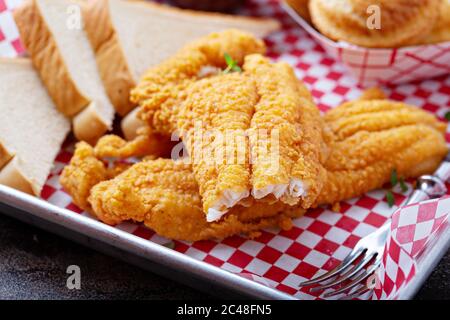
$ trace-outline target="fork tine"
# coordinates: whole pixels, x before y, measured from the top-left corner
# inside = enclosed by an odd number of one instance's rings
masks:
[[[351,268],[343,274],[338,278],[331,282],[318,287],[316,287],[310,290],[316,291],[332,287],[341,283],[349,279],[355,275],[371,261],[376,255],[376,253],[369,253],[366,251],[363,258],[358,264]]]
[[[346,268],[362,254],[365,250],[366,249],[355,247],[347,256],[341,263],[341,264],[336,267],[330,271],[322,275],[312,279],[308,281],[305,281],[299,284],[300,287],[313,285],[323,281],[329,279],[338,274],[343,270]]]
[[[365,286],[366,285],[361,285],[361,287],[356,290],[352,293],[341,298],[341,300],[351,300],[360,296],[368,292],[369,291],[373,291],[373,289],[370,289]]]
[[[337,278],[332,281],[319,286],[314,287],[310,289],[311,292],[315,292],[330,288],[340,284],[350,278],[342,276]]]
[[[365,279],[371,275],[373,274],[380,264],[381,263],[381,259],[377,259],[372,266],[369,267],[366,271],[362,273],[353,280],[346,285],[341,288],[337,290],[332,292],[326,293],[324,295],[326,298],[334,296],[344,292],[354,287],[360,283]]]

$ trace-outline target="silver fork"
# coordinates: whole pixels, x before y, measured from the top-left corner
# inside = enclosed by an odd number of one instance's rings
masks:
[[[349,280],[349,282],[336,290],[328,292],[323,295],[324,298],[332,297],[350,290],[358,285],[363,283],[367,278],[374,274],[378,267],[380,266],[385,246],[389,234],[391,223],[390,218],[384,225],[372,233],[359,240],[348,256],[337,267],[330,271],[311,280],[300,283],[300,287],[319,285],[309,289],[312,291],[319,291],[339,285]],[[416,188],[403,204],[403,206],[415,203],[428,199],[438,198],[446,194],[447,190],[445,183],[450,177],[450,151],[443,162],[434,175],[426,175],[422,176],[418,179]],[[346,299],[351,299],[373,290],[362,284],[362,286],[347,296]],[[360,257],[360,259],[356,265],[351,264]]]

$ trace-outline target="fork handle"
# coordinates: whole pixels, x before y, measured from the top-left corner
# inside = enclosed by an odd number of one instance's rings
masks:
[[[424,175],[418,178],[415,190],[407,199],[402,205],[407,205],[419,202],[425,200],[438,198],[443,196],[447,193],[447,189],[445,183],[450,177],[450,157],[448,154],[447,156],[435,173],[434,175]]]
[[[418,189],[414,190],[404,202],[401,206],[405,206],[423,201],[429,199],[429,195],[425,192],[421,190],[416,190]]]
[[[418,178],[415,190],[407,199],[402,205],[407,205],[419,202],[425,200],[439,198],[447,193],[447,189],[443,180],[439,176],[435,175],[425,175]]]

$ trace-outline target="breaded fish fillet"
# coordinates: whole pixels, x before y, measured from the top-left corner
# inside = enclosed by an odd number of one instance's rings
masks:
[[[423,124],[434,128],[442,132],[445,131],[446,125],[435,118],[435,116],[416,107],[399,102],[387,100],[361,100],[354,102],[345,104],[341,107],[330,110],[324,117],[324,119],[332,130],[335,137],[339,140],[347,138],[360,131],[379,131],[408,125]]]
[[[171,153],[171,150],[174,144],[167,141],[166,137],[163,137],[157,134],[152,133],[148,128],[140,128],[140,134],[136,136],[133,140],[127,141],[116,135],[110,134],[111,135],[106,135],[99,139],[95,147],[95,155],[100,158],[118,158],[141,157],[151,157],[155,158],[160,157],[169,157]]]
[[[406,178],[415,177],[428,173],[432,173],[438,166],[447,152],[445,141],[442,133],[432,127],[422,124],[395,127],[378,131],[370,132],[363,129],[349,137],[335,142],[331,148],[331,153],[325,165],[327,172],[327,182],[317,200],[317,204],[332,204],[348,198],[356,197],[371,190],[379,188],[389,181],[392,171],[395,169],[399,175]]]
[[[251,208],[237,207],[229,212],[226,218],[217,223],[208,223],[203,213],[199,189],[190,166],[178,161],[166,159],[153,160],[144,161],[135,165],[114,179],[97,184],[92,190],[90,200],[95,213],[99,219],[109,224],[116,224],[127,220],[131,220],[143,223],[161,235],[169,238],[192,241],[215,238],[222,238],[239,233],[251,234],[265,227],[271,226],[290,227],[290,216],[299,216],[304,211],[298,210],[292,210],[280,215],[276,215],[286,207],[282,204]]]
[[[229,54],[238,64],[242,64],[245,56],[252,53],[264,53],[266,49],[264,43],[250,34],[236,30],[229,30],[218,33],[213,33],[190,44],[182,49],[174,56],[147,71],[135,89],[131,93],[131,100],[141,106],[138,116],[146,122],[151,129],[158,133],[169,136],[177,129],[177,119],[176,115],[179,104],[186,98],[186,88],[193,82],[210,74],[216,74],[219,70],[227,67],[224,57],[225,53]]]
[[[433,172],[438,166],[448,151],[444,137],[447,125],[437,119],[433,115],[415,107],[402,103],[386,100],[376,99],[381,95],[375,91],[365,93],[359,100],[346,103],[327,112],[324,116],[324,120],[332,132],[333,140],[330,144],[330,154],[324,165],[327,171],[327,182],[317,200],[317,204],[331,204],[349,198],[358,196],[369,191],[380,187],[390,179],[391,173],[395,169],[399,175],[405,178],[414,177]]]
[[[129,165],[116,163],[113,168],[108,168],[103,161],[101,161],[95,153],[93,148],[87,142],[80,142],[76,144],[75,152],[71,160],[70,165],[65,166],[60,177],[60,182],[63,187],[72,197],[74,203],[80,208],[91,213],[92,211],[88,198],[92,187],[100,182],[114,177],[129,167]]]
[[[310,207],[321,190],[325,179],[325,171],[321,163],[326,157],[326,147],[324,143],[323,133],[324,127],[319,111],[314,104],[310,93],[296,77],[292,68],[286,63],[279,63],[273,64],[266,58],[260,55],[250,55],[245,58],[244,69],[245,73],[250,75],[255,81],[259,98],[250,126],[250,137],[252,161],[252,194],[254,198],[259,199],[270,197],[292,205],[300,202],[304,208]]]
[[[200,187],[200,193],[203,203],[203,209],[207,216],[207,221],[216,221],[229,209],[250,195],[250,173],[248,140],[246,134],[250,124],[258,97],[253,79],[239,73],[232,73],[201,80],[192,85],[188,92],[188,96],[180,109],[178,120],[178,128],[189,153],[195,177]]]
[[[273,64],[261,55],[253,54],[246,57],[244,63],[244,72],[220,75],[197,81],[187,89],[187,96],[178,113],[178,128],[187,147],[196,179],[199,185],[207,221],[215,221],[236,204],[248,201],[251,189],[254,199],[263,199],[272,202],[279,200],[290,205],[302,203],[303,208],[308,208],[313,204],[324,183],[325,171],[321,163],[325,159],[324,151],[326,147],[322,136],[324,124],[308,90],[299,82],[290,66],[284,63]]]
[[[232,208],[217,222],[208,223],[203,212],[199,188],[191,166],[180,161],[164,160],[149,160],[138,163],[111,179],[117,172],[108,175],[88,144],[79,144],[70,165],[66,169],[61,182],[77,203],[88,207],[92,204],[92,211],[104,222],[114,224],[129,220],[141,222],[161,235],[169,238],[192,241],[215,238],[219,239],[236,234],[244,234],[255,236],[261,228],[277,226],[287,230],[291,225],[291,218],[302,215],[305,211],[300,205],[290,206],[280,201],[272,203],[254,200],[245,207],[238,205]],[[384,100],[379,100],[380,105],[376,106],[378,100],[370,100],[383,95],[375,90],[367,93],[360,99],[343,105],[325,114],[324,118],[329,128],[329,140],[330,154],[325,162],[326,180],[315,204],[332,204],[351,197],[359,196],[368,191],[381,187],[390,180],[392,170],[396,169],[400,176],[407,178],[433,172],[447,152],[444,136],[446,125],[419,109],[412,110],[410,106],[401,104],[391,110]],[[388,124],[383,120],[379,131],[371,122],[367,127],[359,125],[357,130],[348,130],[338,123],[344,120],[349,124],[360,119],[360,115],[375,112],[376,109],[386,113],[403,111],[418,112],[423,116],[414,117],[414,122],[403,123],[395,120]],[[386,119],[394,119],[388,115]],[[73,182],[67,176],[73,177]]]

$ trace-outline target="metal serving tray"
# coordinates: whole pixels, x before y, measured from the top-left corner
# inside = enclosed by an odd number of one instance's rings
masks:
[[[84,245],[148,270],[170,278],[209,293],[214,292],[223,297],[232,297],[266,299],[295,299],[292,296],[195,259],[160,245],[120,230],[84,216],[75,214],[69,210],[60,208],[45,201],[5,186],[0,185],[0,212]],[[399,299],[411,299],[419,289],[450,246],[450,230],[448,222],[444,229],[438,234],[422,256],[423,257],[418,263],[419,272],[401,293]]]
[[[127,232],[104,224],[96,220],[52,204],[46,201],[0,185],[0,212],[19,219],[141,267],[171,278],[205,291],[227,297],[244,297],[274,299],[295,299],[296,297],[247,278],[212,265]],[[283,12],[278,1],[262,0],[253,0],[251,5],[244,13],[259,16],[275,17],[282,22],[283,28],[268,39],[270,43],[268,53],[270,57],[288,62],[293,65],[299,78],[303,78],[314,90],[315,98],[320,106],[326,108],[357,97],[356,83],[352,82],[344,73],[340,64],[330,58],[317,46],[318,42],[310,37]],[[411,299],[450,245],[450,229],[448,223],[427,248],[418,264],[418,272],[406,287],[402,288],[399,298]],[[11,17],[11,10],[21,1],[7,2],[7,10],[0,13],[8,23],[0,27],[0,33],[5,35],[0,52],[0,56],[16,56],[23,53],[16,28]],[[301,228],[304,224],[312,221],[312,217],[303,217],[294,222],[296,230],[284,238],[277,233],[269,233],[278,241],[268,250],[277,249],[283,254],[288,250],[286,244],[296,244],[295,234],[307,231],[313,239],[325,239],[323,229],[315,227],[323,224],[323,220],[315,221],[313,233]],[[445,80],[414,85],[418,89],[425,90],[430,94],[429,98],[420,100],[419,106],[424,106],[428,101],[430,106],[443,105],[432,112],[440,116],[447,111],[445,96],[438,89],[445,86]],[[375,215],[378,220],[371,224],[362,222],[356,236],[363,236],[374,229],[381,219],[386,219],[391,213],[383,199],[383,195],[375,191],[369,199],[365,196],[358,200],[377,204]],[[347,219],[347,212],[340,215],[328,211],[323,214],[332,218],[327,227],[331,229],[337,219]],[[371,210],[359,206],[357,201],[349,201],[344,205],[360,211],[362,216]],[[282,272],[286,274],[293,270],[288,262],[303,263],[304,259],[288,257],[286,265]],[[335,258],[332,251],[330,255],[313,252],[319,261],[314,267],[320,268],[324,265],[320,258],[324,256],[328,259]],[[290,288],[295,290],[301,276],[293,275],[290,279]],[[337,235],[354,235],[345,230],[348,225],[341,226]],[[286,287],[282,279],[274,283]],[[67,161],[58,162],[59,167],[65,165]],[[348,244],[346,248],[339,242],[340,248],[349,250]],[[68,157],[71,151],[65,151],[64,158]],[[270,264],[262,261],[261,268]],[[279,270],[271,274],[277,278]],[[68,198],[66,193],[61,200]],[[361,221],[352,220],[349,224]],[[412,96],[406,94],[405,99]],[[256,244],[263,247],[261,242]],[[337,259],[343,258],[342,254]],[[312,252],[313,248],[307,248]]]
[[[0,212],[43,229],[120,259],[161,275],[209,293],[215,292],[224,297],[239,297],[269,299],[293,299],[293,297],[284,293],[195,259],[166,247],[141,238],[87,217],[76,214],[69,210],[58,207],[45,201],[0,184]]]

